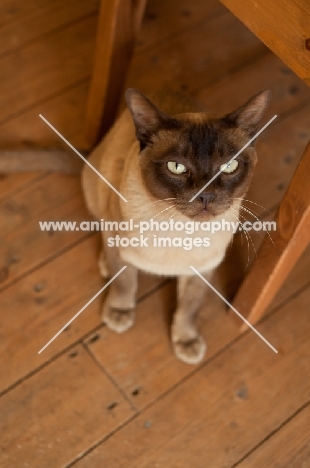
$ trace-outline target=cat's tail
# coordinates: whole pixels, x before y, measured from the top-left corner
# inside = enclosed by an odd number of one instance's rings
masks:
[[[71,174],[78,174],[82,171],[83,161],[78,155],[69,153],[61,149],[57,150],[36,149],[32,150],[26,149],[21,150],[0,150],[0,173],[5,174],[23,172],[43,171],[56,172]]]

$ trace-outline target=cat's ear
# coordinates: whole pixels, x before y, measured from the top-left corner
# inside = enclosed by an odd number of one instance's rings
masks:
[[[148,99],[141,93],[137,90],[132,88],[128,88],[125,94],[126,100],[134,122],[136,129],[136,135],[141,144],[141,148],[145,147],[150,141],[152,136],[160,129],[169,118],[162,112]]]
[[[271,90],[266,90],[258,93],[251,98],[242,106],[227,116],[230,121],[232,121],[239,127],[247,133],[250,137],[254,136],[257,130],[259,122],[261,119],[270,101],[271,97]]]

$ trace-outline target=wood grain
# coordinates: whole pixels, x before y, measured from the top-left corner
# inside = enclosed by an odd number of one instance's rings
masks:
[[[288,300],[293,294],[295,294],[297,289],[301,289],[306,287],[309,283],[310,248],[310,246],[308,246],[303,254],[297,262],[278,292],[267,309],[267,313],[271,309],[277,307],[281,304]]]
[[[10,195],[22,189],[22,187],[28,186],[35,182],[38,178],[39,180],[42,176],[42,172],[34,172],[36,173],[28,172],[30,173],[16,174],[13,175],[0,173],[0,202],[5,198],[11,197]]]
[[[38,352],[82,307],[103,287],[104,282],[99,275],[97,264],[97,257],[99,249],[98,238],[92,238],[86,240],[54,260],[30,274],[9,288],[1,292],[1,302],[0,349],[3,357],[0,387],[0,391],[4,390],[15,382],[34,370],[70,345],[88,334],[97,327],[103,327],[100,316],[101,304],[103,300],[104,294],[91,303],[87,309],[44,351],[39,356]],[[141,299],[155,288],[160,286],[163,279],[142,274],[139,281],[138,295]],[[94,341],[100,337],[100,332],[96,331],[93,336],[89,337],[90,341]]]
[[[24,111],[35,103],[38,104],[48,98],[67,89],[89,75],[93,53],[96,17],[93,16],[64,29],[57,30],[54,34],[46,37],[45,41],[34,42],[19,50],[14,51],[0,60],[0,81],[2,85],[2,92],[0,98],[0,123],[14,116],[19,112]]]
[[[310,415],[310,406],[308,406],[290,421],[286,424],[275,434],[238,465],[238,468],[256,468],[262,466],[272,466],[275,468],[309,468],[310,464],[310,429],[309,425]]]
[[[209,110],[217,115],[223,115],[234,110],[255,94],[261,90],[268,89],[272,90],[272,98],[263,119],[267,121],[276,114],[281,118],[283,114],[297,106],[305,100],[310,98],[310,88],[299,78],[277,57],[273,54],[269,52],[264,55],[253,62],[246,65],[230,75],[222,78],[210,86],[205,86],[194,95],[203,102]]]
[[[309,340],[310,324],[307,312],[310,306],[309,290],[267,319],[258,329],[280,350],[277,356],[263,342],[252,333],[247,334],[201,369],[158,400],[138,417],[90,453],[76,463],[76,468],[102,467],[102,463],[112,468],[123,468],[133,465],[138,468],[145,468],[151,466],[176,466],[180,468],[191,466],[200,467],[230,467],[291,416],[309,400],[310,382],[309,360],[310,356]],[[121,453],[117,450],[122,446]]]
[[[238,18],[278,56],[307,84],[310,85],[310,52],[306,42],[309,37],[310,3],[306,0],[292,0],[288,3],[283,1],[275,2],[271,2],[267,0],[249,0],[246,4],[246,8],[242,1],[230,0],[220,0],[224,5],[231,10],[234,15]]]
[[[40,231],[39,221],[74,221],[79,222],[91,219],[83,202],[79,177],[54,174],[48,175],[29,187],[3,202],[0,207],[0,217],[2,229],[0,235],[1,243],[0,264],[1,271],[8,272],[2,275],[0,286],[1,288],[29,270],[36,267],[58,252],[83,238],[87,233],[80,231]]]
[[[94,14],[98,11],[99,5],[99,0],[92,0],[85,2],[81,2],[77,0],[69,0],[64,3],[60,0],[56,0],[52,2],[45,0],[34,0],[30,2],[22,2],[15,0],[2,0],[0,7],[0,56],[8,53],[13,50],[20,49],[26,44],[38,40],[44,41],[44,36],[59,28],[65,28],[69,24],[79,20],[87,15]]]
[[[191,92],[200,87],[209,85],[212,81],[243,65],[247,60],[252,59],[266,50],[264,45],[227,11],[219,16],[211,17],[207,23],[202,22],[189,28],[165,42],[149,50],[146,56],[140,55],[134,56],[126,85],[130,87],[136,87],[145,92],[153,91],[166,86],[171,89]],[[228,42],[222,33],[225,29],[230,31],[230,39]]]
[[[188,2],[188,0],[178,0],[178,3],[173,0],[165,0],[165,2],[158,0],[148,0],[146,6],[146,10],[144,15],[141,29],[137,37],[137,41],[135,50],[137,54],[143,53],[157,44],[166,42],[174,35],[179,34],[183,31],[191,27],[195,24],[203,22],[208,23],[213,16],[225,13],[225,8],[218,0],[209,0],[208,2],[196,1]]]
[[[91,445],[99,441],[122,423],[132,416],[133,411],[118,390],[80,345],[69,352],[53,362],[39,373],[24,382],[0,400],[1,463],[2,468],[17,467],[26,467],[41,468],[55,466],[65,466],[85,451]]]
[[[68,148],[53,131],[39,117],[40,112],[55,128],[74,146],[84,151],[82,134],[84,126],[85,108],[88,90],[88,78],[76,86],[72,86],[69,90],[60,93],[56,96],[49,97],[39,104],[35,104],[30,108],[19,113],[0,126],[1,142],[1,147],[7,149],[16,149],[21,148],[25,149],[43,147],[47,148],[64,147]]]
[[[115,119],[120,99],[134,47],[134,42],[142,19],[146,1],[140,0],[134,2],[130,0],[101,0],[99,13],[93,66],[86,110],[85,125],[85,131],[86,147],[93,148],[100,138],[109,128]]]

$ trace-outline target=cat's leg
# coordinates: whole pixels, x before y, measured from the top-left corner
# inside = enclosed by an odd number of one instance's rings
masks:
[[[127,265],[126,269],[110,283],[108,294],[104,303],[102,313],[102,320],[108,327],[110,329],[118,333],[126,332],[134,323],[137,285],[137,269],[131,265]],[[120,271],[123,266],[126,266],[119,255],[118,249],[115,247],[105,247],[105,252],[109,274],[112,277]]]
[[[103,278],[107,278],[110,276],[108,266],[105,249],[105,248],[103,244],[98,259],[98,266],[100,274],[102,277]]]
[[[195,322],[196,316],[203,302],[207,289],[207,285],[197,276],[178,276],[177,290],[178,298],[177,308],[173,318],[172,331],[172,342],[175,354],[180,360],[190,364],[196,364],[202,361],[206,350],[206,345],[203,339],[199,333]]]

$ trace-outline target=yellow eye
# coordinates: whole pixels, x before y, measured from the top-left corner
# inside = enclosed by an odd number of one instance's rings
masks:
[[[168,162],[167,165],[168,168],[170,172],[171,172],[174,174],[181,174],[186,172],[187,171],[186,167],[182,164],[175,162]]]
[[[229,163],[224,164],[220,166],[221,173],[222,172],[229,174],[233,172],[237,169],[238,165],[238,161],[236,160],[234,160]]]

